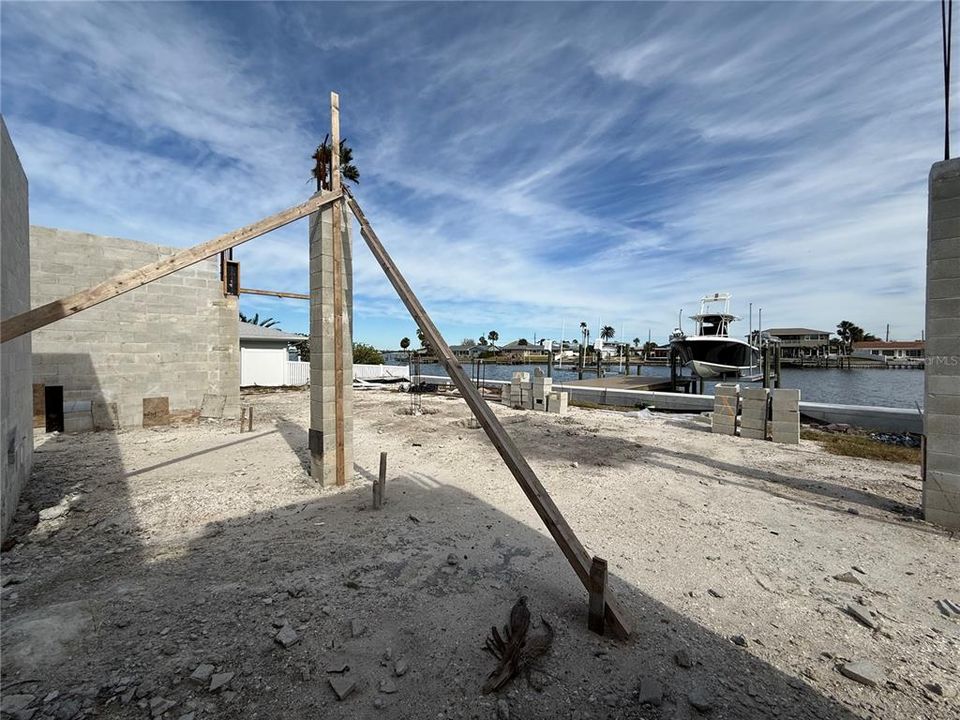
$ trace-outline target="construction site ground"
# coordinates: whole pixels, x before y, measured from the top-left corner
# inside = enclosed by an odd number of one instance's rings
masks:
[[[918,519],[921,488],[918,466],[832,456],[807,439],[795,446],[711,434],[703,417],[574,409],[564,416],[496,407],[496,411],[589,552],[609,560],[610,584],[634,628],[627,642],[598,636],[587,630],[587,594],[461,398],[425,395],[422,414],[410,415],[411,395],[378,390],[355,393],[355,477],[343,488],[320,489],[307,474],[308,392],[247,395],[256,423],[248,434],[233,421],[74,435],[37,435],[34,478],[25,490],[2,562],[2,712],[16,718],[581,718],[958,718],[960,619],[938,608],[937,600],[960,602],[959,540]],[[479,691],[497,661],[481,649],[491,625],[502,625],[518,596],[526,596],[536,631],[547,621],[556,632],[551,651],[496,695]],[[380,451],[388,452],[386,503],[378,512],[370,508]]]

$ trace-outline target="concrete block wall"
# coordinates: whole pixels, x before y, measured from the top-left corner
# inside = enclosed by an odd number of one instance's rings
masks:
[[[926,470],[923,488],[923,504],[925,519],[951,529],[960,529],[960,158],[933,164],[929,176],[926,317],[926,344],[924,430],[926,437]]]
[[[740,437],[761,440],[766,440],[768,426],[768,410],[769,390],[765,388],[748,387],[743,389],[741,393],[741,420]]]
[[[328,206],[321,211],[310,215],[310,363],[311,367],[310,424],[311,475],[323,486],[335,484],[337,478],[334,329],[337,319],[334,312],[332,206]],[[341,227],[341,247],[344,261],[342,270],[344,315],[340,318],[343,342],[344,459],[344,477],[347,482],[353,475],[353,366],[352,333],[353,325],[352,244],[347,212],[343,211]]]
[[[712,432],[716,433],[732,435],[736,434],[740,390],[739,385],[716,384],[715,391],[713,409],[711,421]]]
[[[64,402],[91,401],[96,429],[140,427],[143,422],[143,398],[168,396],[171,412],[200,410],[205,393],[225,396],[224,417],[239,416],[239,361],[238,310],[236,298],[222,295],[218,258],[214,257],[33,332],[34,383],[64,386]],[[32,288],[32,306],[38,306],[94,285],[120,273],[171,256],[177,249],[124,239],[35,226],[30,229]]]
[[[30,334],[3,343],[0,353],[0,460],[2,483],[0,490],[0,537],[4,537],[17,506],[20,494],[31,474],[33,457],[31,343]],[[30,309],[30,263],[28,182],[4,121],[0,118],[0,230],[0,317],[5,319]]]

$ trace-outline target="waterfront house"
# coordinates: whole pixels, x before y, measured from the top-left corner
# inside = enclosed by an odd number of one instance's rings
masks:
[[[452,352],[457,359],[470,361],[476,358],[482,353],[492,349],[492,346],[486,346],[475,343],[469,343],[449,346]]]
[[[904,361],[908,363],[921,363],[925,357],[925,342],[920,340],[912,341],[863,341],[853,343],[854,354],[866,354],[881,357],[888,361]]]
[[[781,357],[785,359],[805,359],[826,358],[830,352],[830,331],[817,330],[808,328],[791,328],[771,328],[764,330],[764,333],[777,338],[781,341]]]

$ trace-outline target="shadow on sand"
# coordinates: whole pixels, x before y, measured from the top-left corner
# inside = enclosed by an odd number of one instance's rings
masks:
[[[586,594],[545,530],[522,523],[474,496],[427,475],[409,474],[390,478],[384,510],[368,510],[370,486],[362,481],[304,503],[281,505],[205,527],[179,544],[156,543],[128,523],[111,528],[122,516],[126,478],[144,478],[152,469],[177,467],[176,448],[170,447],[166,459],[145,467],[125,467],[119,451],[105,455],[112,464],[84,477],[87,508],[118,508],[112,517],[90,522],[94,513],[70,512],[49,539],[19,547],[5,562],[20,560],[14,571],[25,576],[16,604],[4,606],[3,685],[7,693],[61,694],[46,707],[56,718],[84,708],[109,718],[143,718],[157,699],[174,703],[164,718],[196,711],[196,718],[419,718],[496,716],[496,697],[481,695],[480,688],[494,661],[480,649],[491,624],[502,624],[517,595],[527,595],[535,622],[542,616],[558,631],[553,649],[533,678],[536,689],[520,678],[509,687],[510,718],[699,718],[687,695],[699,692],[711,718],[854,719],[846,708],[618,578],[612,565],[611,583],[635,628],[632,640],[616,643],[586,630]],[[82,443],[68,438],[65,453],[38,453],[36,492],[67,491],[75,481]],[[331,691],[327,669],[346,664],[358,688],[341,703]],[[232,675],[219,692],[187,679],[202,662]],[[279,421],[276,428],[300,461],[307,455],[306,435],[296,423]],[[640,678],[657,681],[664,690],[662,706],[638,704]],[[264,431],[235,449],[255,453],[258,444],[280,440]],[[297,641],[285,648],[274,637],[287,624]],[[693,667],[678,667],[673,656],[681,648],[690,654]],[[227,475],[240,460],[222,462]],[[372,477],[377,468],[359,468],[364,477]],[[398,658],[410,668],[398,677]],[[94,441],[108,443],[112,436],[100,433]]]

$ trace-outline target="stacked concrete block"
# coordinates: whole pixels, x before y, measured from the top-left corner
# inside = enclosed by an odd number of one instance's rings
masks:
[[[0,354],[0,407],[0,440],[3,444],[0,459],[0,537],[4,536],[16,509],[21,492],[31,473],[33,454],[33,407],[31,335],[27,334],[3,344]],[[28,183],[4,122],[0,119],[2,142],[0,149],[0,181],[2,188],[0,204],[0,316],[5,319],[29,310],[31,306],[30,250],[28,204]]]
[[[772,389],[771,394],[771,410],[772,418],[770,424],[771,437],[774,442],[793,444],[799,444],[800,434],[800,414],[799,410],[800,394],[799,389]]]
[[[745,438],[765,440],[767,436],[769,407],[769,390],[765,388],[743,388],[741,395],[741,408],[740,435]]]
[[[171,412],[199,411],[205,395],[217,395],[224,404],[223,416],[231,418],[239,415],[239,323],[236,297],[223,295],[219,259],[213,257],[33,332],[33,384],[62,387],[64,403],[78,401],[93,402],[94,429],[139,428],[143,421],[143,398],[168,397]],[[35,307],[88,288],[116,275],[168,257],[181,249],[123,239],[34,226],[30,228],[31,305]]]
[[[926,440],[925,473],[923,488],[923,507],[926,520],[951,529],[960,529],[960,158],[933,164],[929,179],[929,201],[926,294],[926,342],[924,432]]]
[[[516,409],[532,406],[531,399],[531,390],[530,373],[517,371],[512,374],[509,397],[510,396],[509,406]]]
[[[341,298],[343,313],[338,319],[335,312],[333,253],[333,206],[329,205],[310,216],[310,363],[311,367],[309,444],[311,459],[311,475],[323,486],[336,484],[338,480],[334,325],[339,322],[342,340],[343,463],[342,474],[345,482],[353,477],[353,432],[352,269],[350,224],[341,209],[342,216],[340,240],[343,263],[340,269],[343,290]]]
[[[732,435],[736,434],[738,408],[739,404],[739,394],[740,388],[738,384],[716,384],[714,392],[714,407],[712,415],[712,431],[716,433]]]
[[[568,392],[550,392],[547,399],[547,412],[564,415],[568,412]]]
[[[548,398],[552,390],[552,378],[545,377],[542,371],[538,368],[535,372],[532,382],[531,409],[538,410],[546,412],[548,408]]]

